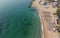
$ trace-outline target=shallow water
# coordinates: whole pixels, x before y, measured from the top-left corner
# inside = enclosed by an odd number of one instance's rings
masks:
[[[29,5],[32,0],[0,0],[0,38],[41,38],[41,29],[40,22],[38,14],[39,13],[35,10],[37,9],[29,8],[28,7]]]

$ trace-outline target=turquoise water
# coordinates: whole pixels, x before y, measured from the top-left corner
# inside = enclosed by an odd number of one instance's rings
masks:
[[[38,13],[35,9],[31,8],[28,8],[29,5],[32,0],[0,0],[0,38],[41,38],[41,29],[40,22],[39,18]]]

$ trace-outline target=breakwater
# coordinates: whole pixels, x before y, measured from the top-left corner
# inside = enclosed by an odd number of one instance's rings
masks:
[[[32,5],[32,3],[36,0],[32,0],[29,5],[28,7],[29,9]]]

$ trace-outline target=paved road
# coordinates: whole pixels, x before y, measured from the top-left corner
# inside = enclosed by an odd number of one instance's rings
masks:
[[[33,4],[33,6],[35,6],[39,13],[41,21],[41,25],[43,26],[43,38],[60,38],[58,36],[58,32],[53,32],[51,29],[54,24],[52,24],[52,23],[54,19],[53,13],[57,12],[56,11],[56,8],[52,8],[51,5],[46,5],[50,8],[49,9],[45,8],[43,9],[41,8],[45,5],[40,5],[39,2],[39,0],[36,0]],[[48,16],[50,17],[47,17]],[[56,25],[56,24],[55,23],[55,25]],[[49,29],[50,29],[50,30],[49,31]]]

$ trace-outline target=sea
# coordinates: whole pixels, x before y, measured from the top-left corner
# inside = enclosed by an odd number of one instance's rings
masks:
[[[0,0],[0,38],[41,38],[42,35],[41,26],[40,20],[38,12],[35,7],[30,7],[29,9],[29,6],[32,1],[33,0]]]

